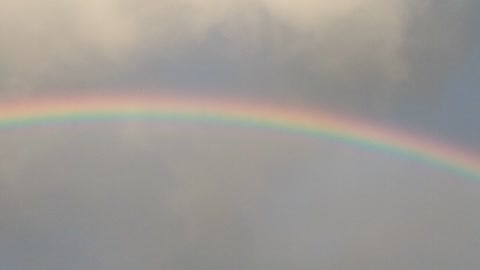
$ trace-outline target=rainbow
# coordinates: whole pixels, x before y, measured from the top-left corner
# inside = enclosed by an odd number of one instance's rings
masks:
[[[480,180],[480,160],[479,156],[449,145],[429,139],[396,130],[378,127],[367,122],[330,113],[318,111],[314,112],[295,108],[289,108],[240,102],[228,100],[210,99],[192,99],[180,97],[164,96],[120,96],[95,96],[39,99],[27,101],[9,101],[0,103],[0,130],[5,130],[24,127],[51,124],[79,123],[84,122],[137,120],[148,121],[192,121],[196,123],[232,125],[267,129],[323,139],[357,146],[376,151],[384,152],[426,163],[453,172],[470,179]]]

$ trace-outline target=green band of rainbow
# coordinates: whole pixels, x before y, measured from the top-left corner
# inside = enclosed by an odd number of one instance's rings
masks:
[[[57,123],[92,121],[153,120],[166,120],[204,122],[222,124],[230,124],[276,130],[316,137],[352,144],[366,148],[389,153],[417,160],[452,171],[472,179],[480,180],[480,160],[478,156],[442,143],[398,131],[377,127],[364,121],[353,120],[333,114],[324,112],[310,112],[289,108],[248,104],[235,101],[196,99],[191,99],[176,97],[147,96],[141,97],[135,96],[91,97],[56,99],[49,99],[0,103],[0,129]]]

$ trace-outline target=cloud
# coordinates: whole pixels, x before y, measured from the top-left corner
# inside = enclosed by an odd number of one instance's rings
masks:
[[[19,144],[12,149],[36,148],[35,152],[18,153],[24,167],[7,179],[0,167],[0,210],[2,214],[0,236],[0,259],[5,267],[27,269],[156,269],[160,268],[177,269],[291,269],[319,267],[345,268],[355,266],[395,269],[450,269],[452,265],[474,268],[478,265],[478,224],[480,217],[477,208],[480,198],[475,184],[456,177],[444,171],[394,157],[339,145],[256,130],[226,129],[221,127],[201,128],[195,125],[170,128],[168,124],[155,127],[143,126],[143,145],[121,135],[121,125],[109,125],[93,127],[62,128],[41,133],[23,132],[4,134],[3,141],[11,140]]]
[[[304,267],[347,268],[430,269],[477,268],[478,232],[478,189],[452,175],[395,158],[356,149],[258,131],[230,130],[163,123],[160,129],[137,122],[118,126],[54,128],[8,131],[1,134],[0,179],[0,260],[5,268],[38,269],[158,269],[159,265],[171,269],[292,269]],[[427,110],[440,92],[436,86],[455,72],[469,55],[478,7],[477,0],[440,1],[388,0],[291,1],[283,0],[73,0],[68,2],[57,0],[0,0],[0,96],[75,94],[88,91],[153,88],[158,92],[170,87],[174,93],[234,96],[329,107],[354,113],[383,113],[411,103],[411,122],[419,119],[415,107]]]
[[[184,81],[192,80],[191,85],[200,84],[206,77],[213,81],[207,87],[223,86],[221,77],[190,69],[197,64],[208,68],[213,59],[221,59],[226,66],[219,68],[229,70],[233,74],[240,73],[238,81],[230,80],[224,87],[237,88],[247,87],[268,92],[264,95],[287,99],[300,95],[303,100],[327,100],[333,104],[352,104],[352,100],[358,100],[362,107],[387,103],[401,83],[413,79],[423,81],[419,74],[428,73],[433,66],[417,61],[418,55],[431,58],[438,67],[465,48],[467,32],[463,31],[443,31],[443,29],[464,30],[464,16],[474,1],[463,0],[448,4],[430,1],[371,0],[314,1],[254,0],[249,1],[231,0],[172,0],[131,2],[126,0],[72,1],[67,4],[60,0],[36,1],[21,1],[3,0],[0,4],[0,55],[2,59],[0,82],[3,92],[15,95],[55,89],[119,87],[117,81],[127,78],[138,85],[168,85],[168,79],[153,82],[145,81],[145,76],[158,77],[174,69]],[[209,59],[197,59],[207,48],[212,48]],[[437,23],[438,16],[447,13],[450,19]],[[184,63],[178,69],[173,68],[171,62]],[[182,87],[181,83],[174,82],[172,87]],[[251,77],[252,84],[241,83]],[[201,74],[201,79],[188,75]]]

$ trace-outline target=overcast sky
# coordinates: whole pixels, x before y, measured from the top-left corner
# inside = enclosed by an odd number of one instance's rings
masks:
[[[196,124],[127,122],[16,129],[0,131],[0,269],[126,269],[441,269],[478,269],[480,242],[480,184],[446,170],[399,157],[342,144],[262,130]],[[100,93],[163,94],[227,98],[334,111],[364,117],[379,125],[394,127],[480,152],[480,32],[480,2],[476,0],[294,0],[160,0],[156,1],[104,0],[0,0],[0,100]]]

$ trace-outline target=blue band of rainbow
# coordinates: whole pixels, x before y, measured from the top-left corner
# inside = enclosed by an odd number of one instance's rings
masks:
[[[396,130],[382,128],[361,120],[348,118],[340,115],[327,112],[314,112],[291,108],[255,104],[236,101],[205,99],[192,99],[169,96],[120,96],[96,96],[42,99],[29,101],[13,101],[0,103],[0,129],[7,129],[30,126],[58,123],[104,121],[145,120],[159,121],[163,120],[205,122],[216,124],[229,124],[281,131],[347,143],[420,161],[449,170],[463,176],[480,181],[480,159],[478,155],[470,153],[457,147],[453,147],[436,141]]]

